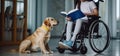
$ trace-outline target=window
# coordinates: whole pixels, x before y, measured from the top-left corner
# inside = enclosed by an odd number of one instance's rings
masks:
[[[117,36],[120,36],[120,25],[119,27],[120,23],[120,0],[116,0],[116,14],[117,26],[116,25],[117,29]]]
[[[117,0],[116,3],[117,7],[116,8],[116,15],[118,21],[120,18],[120,2],[119,4],[120,0]]]

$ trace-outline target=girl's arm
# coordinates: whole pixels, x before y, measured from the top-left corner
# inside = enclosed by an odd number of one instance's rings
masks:
[[[92,13],[84,13],[85,15],[90,16],[98,16],[98,11],[96,7],[95,9],[93,9]]]

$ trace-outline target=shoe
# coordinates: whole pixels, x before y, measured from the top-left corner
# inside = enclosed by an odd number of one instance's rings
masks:
[[[64,43],[68,42],[66,41],[61,42],[60,40],[59,45],[60,48],[65,48],[66,49],[64,45]]]
[[[72,49],[73,43],[73,41],[62,41],[64,42],[59,42],[59,45],[65,48]]]

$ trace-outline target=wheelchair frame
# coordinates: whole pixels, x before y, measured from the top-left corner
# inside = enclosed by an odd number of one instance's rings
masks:
[[[88,16],[88,18],[92,18],[92,20],[90,19],[87,20],[90,22],[86,23],[82,23],[82,27],[81,30],[83,31],[81,31],[77,34],[76,39],[73,46],[72,45],[72,49],[68,49],[66,50],[69,50],[73,52],[77,52],[79,49],[82,54],[88,53],[87,52],[87,47],[86,47],[84,42],[84,38],[88,38],[89,39],[89,43],[93,51],[95,51],[97,53],[101,53],[108,48],[110,41],[110,32],[108,26],[101,20],[98,19],[102,17],[96,16]],[[101,49],[103,50],[98,49],[95,45],[93,41],[93,39],[97,39],[103,36],[99,35],[98,31],[99,29],[99,23],[102,23],[103,24],[105,28],[107,33],[106,38],[107,39],[106,42],[105,46]],[[67,23],[64,30],[64,31],[61,37],[60,41],[63,42],[66,38],[65,33],[66,35],[66,29]],[[64,48],[62,48],[58,46],[57,48],[59,52],[60,53],[64,53],[64,52],[66,49]],[[104,1],[100,0],[97,2],[97,7],[99,5],[99,1],[103,1],[102,2]],[[77,48],[77,43],[80,43],[78,47]],[[94,34],[95,33],[97,34]]]

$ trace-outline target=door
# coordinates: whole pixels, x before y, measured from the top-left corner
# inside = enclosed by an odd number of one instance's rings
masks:
[[[25,38],[27,34],[27,0],[0,0],[1,1],[0,6],[1,4],[0,8],[1,6],[1,15],[0,22],[1,20],[0,24],[1,28],[0,26],[1,30],[0,28],[0,35],[1,33],[0,38],[0,46],[9,45],[19,44],[21,41],[21,40],[25,39]]]

